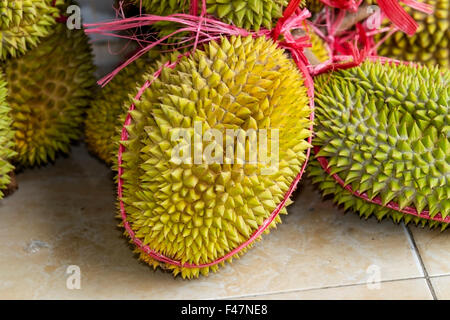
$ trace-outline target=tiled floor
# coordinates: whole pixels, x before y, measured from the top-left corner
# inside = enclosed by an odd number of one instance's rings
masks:
[[[154,271],[136,259],[122,235],[122,230],[116,227],[113,176],[108,168],[87,154],[84,146],[74,147],[72,157],[57,160],[56,164],[42,169],[28,170],[18,175],[20,190],[0,203],[0,298],[7,299],[17,298],[48,299],[52,298],[71,299],[91,298],[98,299],[130,299],[134,298],[153,299],[221,299],[225,298],[296,299],[450,299],[450,230],[442,233],[394,224],[390,221],[361,220],[354,214],[344,214],[329,201],[324,202],[306,179],[295,194],[295,204],[289,208],[289,216],[283,218],[284,223],[240,259],[209,276],[190,281],[175,279],[168,273]],[[67,268],[72,265],[79,266],[81,274],[81,289],[70,290],[67,286]]]

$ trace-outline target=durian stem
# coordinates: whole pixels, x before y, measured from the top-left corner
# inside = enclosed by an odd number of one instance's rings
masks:
[[[6,197],[13,194],[18,188],[18,185],[14,171],[13,171],[9,174],[11,178],[10,181],[10,183],[3,192],[4,193],[4,197]]]

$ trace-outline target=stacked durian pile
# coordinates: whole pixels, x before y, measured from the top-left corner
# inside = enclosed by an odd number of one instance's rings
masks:
[[[15,165],[26,166],[41,165],[70,150],[70,143],[79,139],[83,129],[89,150],[117,171],[119,191],[118,206],[125,231],[140,258],[155,268],[160,267],[189,278],[207,274],[246,251],[252,243],[281,222],[279,213],[284,214],[307,162],[309,151],[314,145],[314,158],[307,171],[324,195],[333,195],[336,202],[366,217],[372,216],[445,228],[450,221],[450,132],[448,50],[447,45],[448,3],[438,2],[434,15],[421,19],[419,31],[412,39],[398,33],[382,44],[380,51],[395,58],[423,62],[427,65],[395,63],[374,58],[348,69],[334,68],[333,40],[314,21],[330,8],[318,0],[299,3],[299,8],[309,8],[313,16],[289,35],[299,38],[308,36],[311,46],[302,53],[314,78],[316,125],[312,144],[313,98],[307,77],[277,40],[291,40],[239,35],[216,37],[188,52],[181,46],[170,52],[158,47],[131,63],[95,95],[92,56],[86,36],[82,30],[68,30],[63,21],[68,2],[50,0],[0,1],[0,190],[7,188]],[[206,11],[210,17],[252,32],[275,27],[289,0],[206,0]],[[128,0],[128,6],[142,3],[143,8],[130,12],[163,15],[190,12],[190,2],[183,0]],[[152,26],[158,34],[167,34],[180,27],[170,22],[161,22]],[[314,70],[331,64],[330,72],[317,75]],[[174,46],[175,40],[169,38],[165,44]],[[426,41],[434,36],[439,42]]]
[[[433,6],[433,13],[429,15],[405,6],[405,10],[410,14],[419,25],[417,32],[413,35],[409,36],[402,32],[398,31],[381,43],[378,54],[403,60],[417,62],[429,66],[433,66],[438,65],[444,68],[449,68],[450,64],[450,56],[449,52],[450,42],[450,11],[449,0],[424,0],[423,3]],[[376,39],[378,41],[383,37],[379,34]],[[373,4],[373,0],[368,2]]]
[[[63,15],[70,2],[49,0],[36,0],[18,1],[0,0],[0,135],[0,189],[5,189],[10,182],[10,177],[15,165],[24,167],[44,164],[55,159],[57,153],[67,153],[70,149],[70,143],[80,138],[82,131],[83,116],[92,96],[95,82],[91,50],[87,37],[82,30],[69,30],[63,20]]]
[[[306,152],[309,147],[311,107],[304,78],[287,53],[270,39],[232,36],[212,41],[181,58],[178,52],[156,54],[152,53],[132,63],[99,93],[86,119],[86,134],[89,150],[117,170],[120,189],[119,206],[123,225],[140,258],[155,268],[160,267],[189,278],[217,270],[219,266],[244,252],[248,247],[242,247],[262,225],[267,224],[267,232],[281,221],[279,217],[269,220],[278,207],[284,214],[296,177],[306,160]],[[316,123],[314,145],[315,155],[307,171],[324,195],[333,195],[336,202],[366,218],[370,216],[445,228],[450,218],[450,131],[448,53],[444,4],[439,3],[434,15],[420,20],[419,33],[410,38],[400,32],[384,43],[380,50],[394,58],[424,62],[427,66],[369,60],[354,68],[325,73],[315,78]],[[174,141],[171,135],[187,129],[189,139],[213,129],[223,132],[227,129],[242,130],[279,129],[279,169],[263,175],[261,164],[207,162],[204,155],[207,150],[216,156],[230,157],[223,145],[227,136],[193,148],[182,134]],[[227,1],[205,0],[208,14],[224,22],[253,31],[273,28],[288,2],[283,0],[245,1]],[[304,52],[311,66],[328,63],[332,53],[327,46],[325,37],[312,31],[321,28],[304,28],[292,33],[297,36],[309,35],[312,46]],[[189,1],[163,1],[143,0],[141,10],[149,14],[164,15],[189,12]],[[299,5],[312,11],[311,21],[329,8],[320,1],[307,1]],[[264,151],[260,147],[252,151],[247,142],[237,141],[233,151],[242,150],[247,155]],[[178,27],[165,21],[155,25],[157,32],[168,34]],[[173,154],[181,144],[188,161],[174,159]],[[193,154],[200,153],[200,162],[193,162]],[[442,42],[430,46],[434,35]],[[128,4],[140,4],[141,0],[129,0]],[[152,84],[142,91],[145,81]],[[196,122],[202,124],[199,130],[194,128]],[[161,66],[176,61],[170,68]],[[407,52],[422,52],[419,56]],[[162,73],[155,78],[155,70]]]

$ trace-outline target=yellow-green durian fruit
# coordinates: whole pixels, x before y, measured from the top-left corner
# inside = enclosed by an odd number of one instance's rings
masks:
[[[10,57],[15,57],[20,55],[34,47],[45,37],[51,34],[56,24],[56,20],[60,15],[60,10],[53,5],[53,0],[0,0],[0,61]],[[59,0],[54,5],[62,5],[65,1]]]
[[[449,105],[450,89],[450,71],[434,67],[399,65],[364,62],[361,66],[322,75],[315,79],[316,96],[316,134],[314,145],[320,147],[319,157],[324,157],[328,160],[330,173],[326,172],[316,160],[311,163],[309,170],[314,182],[318,184],[324,195],[333,195],[335,202],[355,211],[366,218],[374,214],[379,220],[389,216],[396,222],[402,221],[419,223],[423,225],[430,221],[430,226],[439,226],[445,228],[448,224],[419,218],[384,207],[391,202],[398,204],[401,210],[407,207],[414,208],[417,212],[428,211],[431,217],[436,217],[438,213],[444,219],[450,215],[450,109]],[[382,205],[374,204],[355,196],[343,187],[330,175],[337,174],[352,190],[364,193],[371,199],[380,198]]]
[[[410,36],[400,31],[398,31],[391,36],[379,47],[378,54],[382,56],[392,57],[401,60],[417,62],[430,66],[435,65],[439,65],[447,69],[450,65],[450,31],[449,27],[450,23],[450,13],[449,0],[423,0],[434,7],[434,13],[428,15],[405,6],[406,11],[418,22],[419,26],[418,30],[414,35]],[[378,40],[384,35],[380,35]]]
[[[7,188],[11,181],[11,177],[10,175],[14,169],[13,165],[11,163],[12,158],[15,156],[14,147],[14,132],[12,128],[12,119],[10,115],[11,110],[6,100],[7,94],[7,84],[4,76],[0,69],[0,200],[4,195],[4,190]]]
[[[276,20],[282,16],[284,7],[288,5],[288,0],[242,0],[238,1],[230,0],[206,0],[207,10],[208,13],[225,22],[231,24],[250,30],[258,30],[262,27],[269,29],[273,27]],[[182,0],[142,0],[142,4],[147,13],[159,15],[167,15],[175,13],[189,13],[190,5],[190,1]],[[136,5],[140,5],[141,0],[132,0]]]
[[[92,97],[95,84],[93,58],[90,45],[88,39],[83,30],[68,30],[65,24],[57,24],[52,35],[46,38],[35,48],[18,58],[7,60],[4,67],[7,80],[9,94],[7,100],[12,110],[11,114],[14,120],[13,127],[15,131],[15,146],[18,153],[17,162],[25,166],[40,165],[54,159],[58,152],[69,153],[71,141],[79,139],[82,132],[83,117]]]
[[[209,263],[225,255],[246,241],[283,200],[306,158],[306,150],[309,146],[305,139],[311,135],[309,99],[302,75],[287,54],[273,42],[265,38],[231,37],[208,43],[202,50],[198,49],[191,56],[183,58],[174,69],[166,68],[136,104],[136,109],[130,113],[132,122],[126,127],[130,138],[122,144],[126,147],[123,156],[123,200],[128,222],[135,235],[143,244],[172,259],[195,265]],[[154,260],[139,248],[135,248],[142,259],[154,267],[160,266],[188,278],[218,270],[218,265],[201,268],[179,267]],[[266,132],[270,147],[264,148],[264,138],[252,150],[249,140],[236,139],[228,132],[233,144],[224,144],[227,129],[255,136]],[[254,163],[240,163],[235,155],[243,152],[248,162],[249,155],[265,154],[273,160],[279,152],[279,161],[273,161],[272,171],[260,155]],[[191,160],[187,159],[193,136],[199,137],[206,134],[203,145],[194,144]],[[281,221],[278,216],[269,227],[272,228]],[[224,135],[211,137],[212,129]],[[152,71],[145,78],[152,79]],[[176,157],[182,153],[185,160]],[[180,134],[186,138],[175,138]],[[284,207],[280,213],[287,213]]]
[[[152,52],[138,59],[118,73],[106,86],[99,91],[92,102],[87,114],[85,125],[85,136],[88,149],[99,158],[109,165],[113,164],[117,155],[117,150],[114,138],[117,132],[118,128],[122,124],[120,115],[126,112],[131,104],[130,97],[134,98],[139,90],[137,86],[141,85],[145,82],[142,77],[145,72],[148,72],[148,67],[157,54],[156,52]]]
[[[316,61],[311,61],[309,62],[313,64],[322,63],[328,61],[330,58],[328,46],[326,42],[319,36],[314,32],[310,30],[308,34],[310,37],[311,47],[305,49],[305,50],[309,50],[313,55],[312,59],[311,59],[306,52],[308,58],[310,58],[309,60],[314,60]]]

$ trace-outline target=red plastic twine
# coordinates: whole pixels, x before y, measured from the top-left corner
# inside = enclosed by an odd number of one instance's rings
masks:
[[[326,5],[328,6],[351,11],[355,13],[362,2],[362,0],[319,0],[322,2]]]
[[[294,190],[295,190],[305,171],[311,152],[311,148],[308,148],[305,161],[299,173],[291,184],[283,199],[267,219],[263,223],[252,235],[249,239],[227,254],[211,262],[202,264],[196,264],[184,263],[170,258],[154,250],[143,243],[141,239],[137,238],[127,219],[127,215],[123,201],[123,177],[124,170],[122,166],[123,162],[123,153],[125,150],[124,144],[120,144],[118,155],[118,195],[120,203],[120,212],[123,223],[126,230],[135,245],[153,259],[165,263],[185,268],[202,268],[214,266],[231,258],[258,239],[279,214]],[[310,100],[311,113],[310,118],[311,123],[310,130],[313,131],[314,111],[314,88],[312,79],[309,74],[303,60],[303,55],[300,49],[302,41],[288,40],[282,43],[279,43],[280,47],[290,51],[296,64],[305,77],[305,84],[308,89],[308,93]],[[298,23],[308,17],[309,13],[306,9],[298,12],[298,8],[300,0],[293,0],[286,9],[275,30],[271,32],[273,38],[276,42],[280,34],[287,36],[290,34],[289,30],[283,30],[287,22],[294,23]],[[162,66],[154,75],[153,79],[146,82],[139,91],[135,98],[139,101],[145,90],[149,88],[154,80],[160,75],[163,68],[174,68],[180,59],[186,55],[181,55],[176,62],[169,62]],[[129,137],[126,127],[131,123],[132,119],[129,111],[126,119],[121,134],[121,141],[127,141]],[[128,110],[131,111],[135,109],[135,105],[133,103]],[[312,136],[307,140],[310,145],[312,142]],[[253,36],[260,36],[261,34],[254,33]],[[263,31],[262,34],[268,34],[268,32]],[[244,30],[246,35],[249,33]]]
[[[353,190],[350,184],[345,184],[345,181],[337,174],[330,174],[331,172],[328,160],[324,156],[316,158],[324,171],[331,175],[338,184],[353,195],[361,199],[374,204],[394,210],[398,212],[426,219],[440,222],[445,223],[450,223],[450,215],[443,218],[441,213],[438,213],[431,218],[429,211],[425,210],[419,213],[414,207],[406,207],[402,209],[396,202],[392,201],[384,205],[380,197],[369,198],[366,193],[362,193],[356,190]],[[380,56],[380,57],[373,56],[368,58],[372,61],[380,61],[383,63],[408,64],[414,64],[410,62],[405,62]],[[321,148],[317,146],[314,146],[314,153],[317,154],[320,152]],[[320,73],[323,73],[331,70],[327,70]]]

